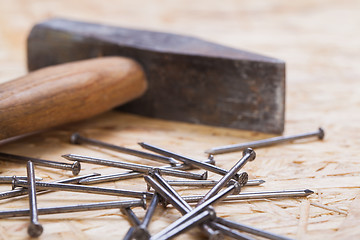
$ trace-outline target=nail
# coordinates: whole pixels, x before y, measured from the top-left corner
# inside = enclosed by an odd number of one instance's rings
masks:
[[[138,172],[130,171],[129,172],[112,174],[99,176],[91,177],[82,180],[78,183],[87,185],[88,184],[92,184],[108,182],[123,180],[127,179],[131,179],[139,177],[143,177],[143,174]],[[195,168],[191,165],[184,164],[180,164],[178,165],[173,167],[167,166],[162,166],[158,168],[165,168],[177,170],[190,170]],[[203,162],[206,162],[212,164],[216,163],[215,162],[210,160],[207,160]]]
[[[135,228],[133,235],[135,239],[140,240],[145,240],[150,238],[151,236],[148,230],[148,226],[152,217],[153,217],[155,211],[160,199],[160,196],[156,193],[155,193],[150,203],[143,219],[143,220],[139,226]]]
[[[202,187],[215,186],[218,182],[219,181],[211,180],[167,180],[168,183],[172,186],[188,186],[193,187],[191,186],[198,187]],[[260,179],[254,179],[252,180],[248,180],[245,185],[246,186],[258,186],[264,183],[265,183],[265,181]],[[228,186],[229,186],[233,184],[235,180],[233,178],[232,181],[231,179],[227,185]]]
[[[214,211],[208,210],[206,210],[192,217],[190,220],[186,221],[167,232],[161,235],[157,234],[150,238],[152,240],[162,240],[171,239],[180,234],[198,225],[207,221],[215,219],[216,215]]]
[[[38,214],[43,215],[63,213],[67,213],[87,211],[98,210],[111,209],[115,209],[129,207],[141,207],[146,208],[146,203],[144,198],[138,200],[116,201],[105,202],[86,204],[73,205],[54,207],[38,208]],[[29,209],[17,209],[19,210],[0,211],[0,218],[18,217],[29,216]]]
[[[180,205],[172,205],[175,207],[183,214],[185,213],[189,213],[192,209],[192,208],[176,191],[172,186],[168,184],[166,180],[161,176],[159,172],[155,170],[155,171],[150,173],[151,177],[152,175],[164,189],[163,194],[168,195],[164,197],[174,198],[180,202]],[[201,226],[207,234],[211,239],[220,238],[219,233],[220,232],[215,231],[209,227],[207,226],[209,225],[205,224]],[[175,201],[175,204],[177,204],[177,201]]]
[[[4,153],[0,153],[0,159],[8,161],[23,162],[31,161],[36,165],[58,169],[68,170],[72,171],[72,172],[74,176],[78,175],[81,169],[81,166],[79,162],[75,162],[72,164],[64,163],[53,161],[46,160],[35,158],[28,157],[10,154]]]
[[[27,180],[27,177],[25,176],[0,176],[0,183],[2,183],[11,184],[14,177],[15,177],[20,180]],[[37,181],[40,181],[44,179],[37,177],[35,177],[36,182]]]
[[[291,190],[277,191],[273,191],[255,192],[241,193],[237,195],[231,195],[222,200],[224,201],[242,200],[259,199],[276,198],[305,197],[309,195],[315,193],[311,190],[307,189],[303,190]],[[193,196],[183,196],[183,199],[189,203],[193,203],[197,202],[205,196],[203,195],[197,195]]]
[[[224,198],[228,195],[233,191],[234,191],[235,187],[236,186],[232,185],[219,193],[212,197],[208,200],[201,204],[196,207],[182,217],[177,220],[161,231],[157,234],[153,236],[155,238],[154,239],[167,233],[168,232],[173,231],[173,229],[175,229],[179,226],[188,221],[198,214],[202,212],[209,207],[209,206],[218,202]]]
[[[210,225],[216,229],[220,230],[223,234],[228,236],[234,239],[247,240],[255,240],[254,238],[250,237],[230,228],[215,222],[211,222]]]
[[[42,234],[43,230],[43,226],[39,223],[38,218],[37,201],[36,194],[35,173],[33,164],[30,160],[27,163],[27,179],[29,180],[27,183],[28,192],[29,198],[29,204],[30,220],[30,224],[28,227],[28,234],[32,237],[38,237]]]
[[[87,138],[83,136],[82,136],[78,133],[73,133],[71,137],[71,143],[76,144],[87,144],[100,147],[103,148],[108,149],[127,154],[147,159],[165,163],[172,165],[170,166],[175,166],[179,163],[178,162],[172,158],[167,157],[159,155],[157,155],[145,152],[131,149],[111,144],[103,142],[98,140]]]
[[[206,163],[193,159],[183,156],[155,146],[148,144],[149,143],[140,142],[139,145],[148,150],[176,159],[183,162],[187,164],[193,165],[206,170],[222,175],[226,175],[228,171],[219,167]],[[239,176],[237,174],[234,176],[236,180]]]
[[[149,171],[152,171],[156,168],[145,165],[130,163],[123,162],[110,160],[95,158],[90,157],[86,156],[82,156],[73,154],[69,154],[61,156],[69,160],[95,164],[120,168],[127,169],[140,172],[147,174],[148,174]],[[171,176],[194,179],[206,179],[207,177],[207,172],[202,173],[204,174],[199,174],[166,168],[157,168],[160,169],[161,173],[164,174]]]
[[[28,191],[27,188],[21,188],[12,190],[8,191],[2,192],[0,194],[0,200],[19,196],[26,195]],[[98,176],[101,174],[95,173],[91,174],[89,174],[81,176],[79,176],[62,180],[55,181],[54,183],[78,183],[81,179],[89,177]],[[47,191],[42,190],[37,190],[37,192],[41,192],[43,193]]]
[[[128,218],[132,226],[138,226],[142,223],[140,221],[130,207],[126,207],[128,208],[122,208],[121,210],[122,214],[126,215]]]
[[[214,154],[220,154],[238,151],[241,151],[247,148],[256,148],[265,147],[277,144],[288,142],[295,140],[307,138],[312,137],[318,137],[321,141],[324,137],[325,133],[323,129],[319,128],[317,131],[308,133],[290,136],[282,136],[271,138],[256,141],[245,143],[229,145],[212,148],[208,150],[205,151],[205,153],[216,155]]]
[[[148,192],[143,192],[126,190],[118,189],[107,188],[88,186],[71,184],[55,183],[39,182],[35,182],[37,188],[43,190],[50,190],[55,191],[53,190],[76,192],[99,194],[109,195],[122,196],[141,198],[145,195],[148,197],[152,197],[153,194]],[[14,187],[26,187],[27,185],[27,181],[20,180],[16,180],[12,183],[14,183]]]
[[[236,229],[240,231],[246,232],[254,235],[263,237],[268,239],[277,240],[290,240],[290,238],[282,236],[266,231],[262,230],[249,226],[232,221],[217,217],[216,220],[216,222],[221,224],[230,228]]]
[[[229,170],[227,174],[223,176],[215,186],[205,195],[203,199],[198,202],[198,204],[200,204],[212,197],[219,192],[222,188],[226,186],[226,185],[233,177],[248,161],[252,161],[255,159],[256,155],[254,151],[249,148],[243,151],[243,157]],[[239,186],[238,191],[234,191],[237,193],[241,191]]]

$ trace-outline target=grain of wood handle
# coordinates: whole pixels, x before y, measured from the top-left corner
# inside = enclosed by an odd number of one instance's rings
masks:
[[[137,63],[130,59],[118,57],[106,57],[70,63],[44,68],[40,70],[32,72],[25,76],[0,85],[0,139],[3,139],[52,127],[71,122],[82,120],[111,109],[116,106],[127,102],[138,97],[144,93],[147,87],[147,83],[142,68]]]

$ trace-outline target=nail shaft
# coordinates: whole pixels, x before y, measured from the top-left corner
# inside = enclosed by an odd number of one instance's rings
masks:
[[[215,221],[221,224],[230,228],[236,229],[240,231],[246,232],[254,235],[263,237],[268,239],[277,240],[290,240],[292,239],[282,236],[266,231],[262,230],[249,226],[232,221],[225,219],[217,217]]]
[[[202,187],[215,186],[218,182],[219,181],[209,180],[167,180],[168,183],[172,186],[187,186]],[[245,186],[257,186],[262,184],[266,181],[259,179],[254,179],[252,180],[248,180]],[[231,181],[230,181],[228,185],[230,185]]]
[[[8,191],[2,192],[0,194],[0,200],[19,196],[26,195],[28,191],[27,188],[21,188],[12,190]],[[56,181],[53,183],[78,183],[80,180],[89,177],[98,176],[101,174],[95,173],[91,174],[89,174],[66,179]],[[43,190],[37,190],[37,192],[46,192]]]
[[[73,205],[53,207],[42,208],[38,208],[38,214],[41,215],[55,214],[66,213],[78,212],[87,211],[98,210],[111,209],[115,209],[129,207],[141,207],[145,208],[146,206],[145,199],[138,200],[116,201],[105,202],[86,204]],[[19,210],[0,211],[0,218],[18,217],[29,216],[30,212],[29,209],[17,209]]]
[[[256,199],[278,198],[300,197],[305,197],[313,193],[315,193],[314,192],[308,189],[304,189],[306,190],[295,190],[275,191],[253,192],[243,193],[239,193],[241,194],[227,196],[223,201],[245,200]],[[203,195],[197,195],[193,196],[184,196],[183,199],[189,203],[195,203],[199,201],[205,196]]]
[[[81,169],[81,166],[79,162],[75,162],[72,164],[64,163],[53,161],[46,160],[35,158],[28,157],[11,154],[5,153],[0,153],[0,159],[2,160],[27,163],[25,162],[30,161],[31,161],[36,165],[58,169],[68,170],[72,172],[74,176],[78,175]]]
[[[151,236],[148,229],[148,226],[152,217],[153,217],[155,211],[160,199],[160,196],[156,193],[155,193],[150,203],[143,219],[143,220],[140,225],[136,227],[133,233],[133,235],[134,239],[141,240],[148,240]]]
[[[255,159],[256,155],[254,151],[249,148],[243,151],[243,157],[231,168],[227,174],[223,176],[215,186],[205,195],[203,199],[198,202],[198,204],[201,204],[209,199],[219,192],[233,177],[248,161],[252,161]]]
[[[73,154],[69,154],[67,155],[63,155],[63,157],[69,160],[75,160],[81,162],[107,166],[119,168],[127,169],[140,172],[147,174],[148,174],[149,171],[152,171],[156,168],[145,165],[130,163],[123,162],[110,160],[95,158],[86,156],[82,156]],[[200,179],[202,180],[207,178],[207,172],[206,172],[202,174],[196,174],[194,173],[177,170],[170,169],[166,168],[159,168],[162,174],[166,174],[166,175],[185,178],[196,179]]]
[[[74,133],[71,137],[71,143],[78,144],[87,144],[119,152],[135,156],[147,159],[165,163],[170,164],[174,166],[178,164],[178,162],[172,158],[167,157],[163,156],[136,150],[123,147],[111,144],[97,140],[88,138],[82,136],[78,133]]]
[[[27,163],[27,177],[28,179],[27,183],[29,199],[30,220],[30,224],[28,227],[28,234],[32,237],[37,237],[41,235],[43,231],[43,226],[39,223],[38,218],[37,200],[36,195],[36,194],[35,173],[33,164],[30,160]]]
[[[142,223],[140,221],[130,207],[126,207],[128,208],[122,208],[121,211],[123,214],[127,216],[132,226],[138,226]]]
[[[141,142],[142,143],[137,143],[144,148],[162,155],[174,158],[187,164],[190,164],[209,171],[222,175],[226,175],[228,171],[219,167],[206,163],[177,154],[161,148],[157,147],[154,146],[147,143]],[[236,173],[235,177],[236,179],[239,177]]]
[[[256,141],[245,143],[229,145],[212,148],[208,150],[205,151],[206,153],[215,155],[216,154],[220,154],[238,151],[241,151],[247,148],[256,148],[265,147],[273,145],[292,141],[311,137],[318,137],[321,141],[324,137],[324,131],[321,127],[317,131],[308,133],[295,135],[291,136],[282,136],[271,138]]]
[[[152,197],[153,194],[148,192],[143,192],[126,190],[118,189],[106,188],[89,186],[70,184],[54,183],[40,182],[36,182],[36,187],[41,190],[48,190],[57,191],[55,190],[63,191],[78,192],[98,194],[109,195],[121,196],[141,198],[145,195],[148,197]],[[27,185],[27,181],[19,180],[15,180],[14,183],[15,187],[26,187]]]
[[[99,176],[91,177],[84,179],[79,182],[81,184],[92,184],[108,182],[123,180],[127,179],[131,179],[139,177],[143,177],[144,174],[142,173],[137,172],[133,171],[128,171],[130,172],[112,174]],[[191,165],[185,164],[181,164],[173,167],[167,166],[162,166],[158,168],[165,168],[177,170],[190,170],[195,168]],[[207,160],[203,162],[205,162],[213,164],[214,162],[211,160]]]
[[[27,177],[25,176],[0,176],[0,183],[4,183],[11,184],[14,177],[15,177],[20,180],[27,180]],[[43,178],[35,177],[36,182],[37,181],[41,181],[42,179]]]

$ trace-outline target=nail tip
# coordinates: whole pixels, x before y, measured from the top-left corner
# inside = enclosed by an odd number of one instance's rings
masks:
[[[309,189],[305,189],[304,192],[309,195],[314,193],[315,192]]]

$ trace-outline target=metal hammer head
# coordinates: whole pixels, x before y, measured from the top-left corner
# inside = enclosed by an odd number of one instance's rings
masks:
[[[285,65],[283,61],[201,40],[196,38],[166,33],[137,30],[59,19],[53,19],[36,25],[32,30],[28,39],[28,67],[30,71],[51,65],[90,58],[105,56],[125,56],[136,60],[142,65],[147,76],[149,87],[146,93],[140,98],[120,107],[121,110],[142,115],[172,120],[273,133],[282,133],[284,127],[285,95]]]

